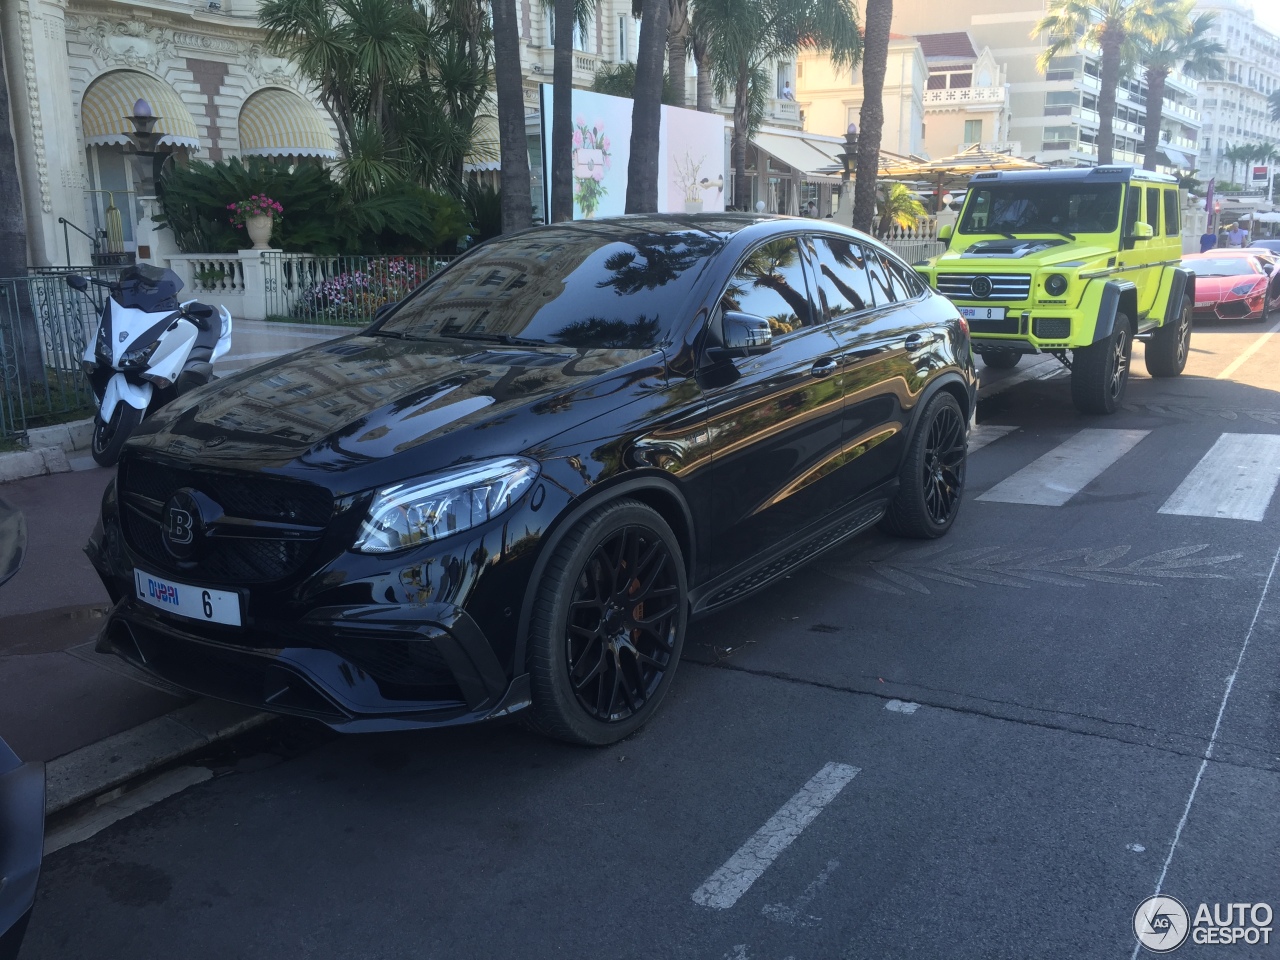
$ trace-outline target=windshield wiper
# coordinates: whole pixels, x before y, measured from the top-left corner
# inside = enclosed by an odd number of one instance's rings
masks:
[[[1061,230],[1052,230],[1047,232],[1055,233],[1066,238],[1071,241],[1075,241],[1077,239],[1075,235],[1069,232]]]
[[[472,331],[460,332],[438,332],[433,335],[442,339],[468,340],[498,343],[504,345],[525,345],[540,346],[544,345],[539,341],[510,336],[512,335]]]

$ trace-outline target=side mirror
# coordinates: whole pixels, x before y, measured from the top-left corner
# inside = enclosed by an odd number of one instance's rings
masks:
[[[1275,268],[1275,264],[1268,262],[1264,262],[1262,265],[1263,272],[1269,276],[1274,272]]]
[[[1133,227],[1129,239],[1136,240],[1148,240],[1154,237],[1154,230],[1150,224],[1143,222],[1136,222]]]
[[[201,303],[190,303],[185,309],[188,316],[200,320],[208,320],[214,315],[215,311],[214,307]]]
[[[763,318],[743,313],[730,311],[724,313],[722,319],[722,333],[723,349],[734,354],[747,356],[763,354],[771,351],[773,334],[768,320]]]
[[[374,323],[382,320],[398,306],[399,301],[391,301],[381,305],[376,309],[372,319]]]
[[[947,224],[940,227],[937,232],[937,240],[948,246],[954,234],[953,224]]]
[[[67,275],[66,282],[71,289],[82,292],[88,289],[88,281],[85,277],[78,275]]]

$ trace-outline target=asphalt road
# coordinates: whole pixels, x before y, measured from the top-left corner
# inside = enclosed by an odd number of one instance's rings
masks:
[[[685,663],[660,716],[631,740],[606,750],[569,749],[512,726],[420,734],[337,738],[297,723],[278,724],[206,759],[216,776],[50,857],[23,958],[691,958],[749,960],[844,958],[1108,958],[1134,955],[1133,911],[1158,889],[1188,904],[1280,902],[1280,506],[1270,502],[1280,461],[1280,336],[1260,340],[1257,326],[1196,329],[1189,373],[1175,382],[1146,379],[1139,359],[1125,410],[1110,419],[1077,416],[1051,363],[1003,376],[1011,384],[982,402],[965,506],[950,537],[931,545],[871,537],[843,547],[734,609],[693,625]],[[1179,957],[1280,957],[1272,945],[1182,946]],[[1239,463],[1245,451],[1253,494],[1227,500],[1220,466]],[[1049,488],[1061,504],[1028,503]]]

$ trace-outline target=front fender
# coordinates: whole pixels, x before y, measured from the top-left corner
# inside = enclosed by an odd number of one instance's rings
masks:
[[[116,407],[122,401],[145,413],[152,397],[154,387],[149,383],[136,384],[129,381],[124,374],[117,372],[108,383],[99,410],[99,415],[103,423],[109,423]]]
[[[1137,287],[1131,280],[1108,280],[1102,283],[1093,282],[1088,287],[1080,307],[1081,312],[1086,316],[1092,314],[1097,317],[1091,343],[1095,343],[1107,339],[1113,332],[1117,314],[1124,313],[1135,323],[1137,319]]]

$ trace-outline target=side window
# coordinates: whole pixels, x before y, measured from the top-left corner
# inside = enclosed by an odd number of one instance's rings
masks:
[[[880,254],[884,262],[896,289],[901,289],[898,300],[910,300],[922,295],[925,291],[924,285],[915,271],[891,256]]]
[[[1163,192],[1164,206],[1164,231],[1166,236],[1175,236],[1179,234],[1181,229],[1179,214],[1180,208],[1178,191],[1166,188]]]
[[[871,278],[874,297],[877,305],[883,305],[896,300],[897,296],[883,261],[875,251],[866,251],[868,267],[868,272]]]
[[[1123,234],[1125,238],[1132,236],[1134,228],[1140,217],[1142,194],[1142,188],[1130,185],[1128,189],[1125,208]]]
[[[1160,236],[1160,209],[1161,205],[1160,198],[1161,190],[1154,188],[1146,188],[1146,221],[1152,228],[1154,236]]]
[[[868,309],[874,305],[864,250],[859,244],[845,239],[816,237],[808,241],[811,250],[819,298],[827,317],[834,320]]]
[[[782,335],[813,323],[812,314],[798,242],[795,238],[784,238],[763,244],[752,251],[738,268],[721,298],[721,308],[726,311],[737,311],[768,319],[775,335]]]

